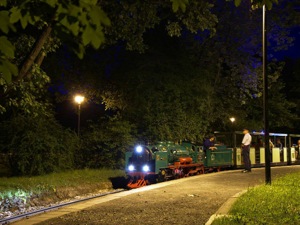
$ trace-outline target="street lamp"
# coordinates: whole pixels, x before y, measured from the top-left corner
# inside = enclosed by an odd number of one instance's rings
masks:
[[[80,135],[80,116],[81,104],[84,100],[84,96],[78,95],[77,94],[74,98],[74,100],[78,105],[78,129],[77,127],[78,138]]]
[[[233,123],[234,121],[235,123],[235,119],[236,118],[232,117],[228,119]]]
[[[236,140],[234,128],[234,123],[236,119],[233,117],[229,118],[230,122],[231,120],[232,126],[232,131],[233,145],[234,149],[236,146]]]

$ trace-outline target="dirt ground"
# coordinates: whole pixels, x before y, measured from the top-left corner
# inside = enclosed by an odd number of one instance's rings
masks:
[[[221,206],[227,199],[239,192],[256,185],[265,183],[265,168],[253,169],[251,173],[242,173],[238,170],[207,174],[189,178],[184,178],[180,180],[170,181],[167,186],[161,187],[155,189],[137,193],[124,197],[90,207],[84,210],[46,221],[38,224],[41,225],[80,225],[84,224],[91,225],[116,225],[139,224],[159,225],[164,224],[183,224],[194,225],[205,224],[209,219]],[[271,169],[272,179],[293,172],[300,172],[300,166],[291,166],[289,167],[275,167]]]

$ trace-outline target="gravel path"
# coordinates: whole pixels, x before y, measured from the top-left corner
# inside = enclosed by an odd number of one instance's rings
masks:
[[[238,170],[202,175],[168,182],[167,186],[141,192],[90,207],[78,212],[68,214],[64,216],[42,222],[40,225],[80,225],[84,224],[93,225],[106,225],[147,224],[151,225],[182,224],[194,225],[205,224],[213,213],[214,214],[227,199],[239,192],[253,186],[265,183],[265,168],[253,169],[251,173],[242,173]],[[271,169],[272,180],[288,173],[300,171],[300,166],[290,166],[288,167],[275,167]]]

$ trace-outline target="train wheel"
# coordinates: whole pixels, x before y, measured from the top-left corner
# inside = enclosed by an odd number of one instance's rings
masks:
[[[147,182],[147,184],[153,184],[157,183],[157,178],[156,177],[158,176],[154,175],[149,175],[145,177],[145,179]]]
[[[158,174],[157,182],[162,182],[166,180],[166,171],[164,170],[160,170],[160,172]]]

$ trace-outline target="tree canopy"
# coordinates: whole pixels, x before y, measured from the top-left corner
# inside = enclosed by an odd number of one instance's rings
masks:
[[[299,88],[293,86],[287,77],[296,75],[285,64],[274,57],[274,52],[289,48],[295,40],[290,32],[300,19],[293,7],[293,1],[278,2],[274,0],[259,1],[193,0],[148,0],[142,1],[122,0],[104,1],[74,0],[70,1],[54,0],[28,0],[20,1],[0,0],[0,123],[11,131],[0,137],[1,148],[25,162],[14,172],[21,174],[31,173],[35,174],[49,172],[39,163],[47,159],[50,166],[56,159],[54,155],[58,154],[63,159],[73,161],[60,168],[90,167],[97,168],[105,165],[105,161],[115,168],[122,166],[125,150],[136,141],[175,140],[188,140],[200,143],[205,135],[216,130],[227,131],[233,129],[229,118],[234,116],[236,120],[235,129],[239,130],[245,126],[259,131],[263,127],[262,114],[261,10],[253,10],[265,3],[270,10],[268,14],[268,66],[270,117],[270,129],[282,132],[294,130],[299,120],[297,92]],[[82,140],[65,127],[75,130],[77,106],[73,103],[73,94],[82,93],[88,100],[81,106],[82,132]],[[39,167],[33,168],[26,164],[33,157]],[[41,154],[49,148],[51,157],[45,158]],[[286,61],[287,65],[299,70],[292,62]],[[68,137],[70,142],[59,138],[62,134]],[[34,141],[36,148],[31,149],[30,138]],[[50,171],[57,171],[56,167],[52,165]],[[46,146],[43,139],[48,140]]]

